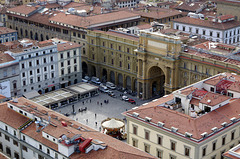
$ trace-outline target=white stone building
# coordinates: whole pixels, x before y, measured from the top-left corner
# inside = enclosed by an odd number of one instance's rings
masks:
[[[183,32],[195,35],[200,35],[202,38],[207,39],[212,41],[221,42],[228,44],[236,44],[234,45],[240,44],[240,22],[236,21],[233,16],[229,15],[223,15],[211,20],[205,20],[187,17],[180,18],[173,21],[173,29],[175,29],[183,31]]]

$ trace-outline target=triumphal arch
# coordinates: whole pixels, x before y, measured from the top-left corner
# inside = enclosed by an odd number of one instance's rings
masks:
[[[178,73],[179,53],[181,50],[181,41],[179,37],[173,36],[169,36],[162,34],[159,32],[152,32],[142,31],[139,40],[139,46],[135,51],[137,54],[137,59],[138,67],[137,78],[138,96],[141,98],[146,99],[150,98],[154,96],[162,96],[170,93],[178,88]]]

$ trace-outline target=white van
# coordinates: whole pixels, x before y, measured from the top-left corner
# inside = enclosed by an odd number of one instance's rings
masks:
[[[91,81],[96,84],[100,85],[101,83],[99,79],[100,78],[95,77],[92,77]]]
[[[107,87],[105,86],[100,86],[99,89],[101,92],[108,93],[109,91]]]
[[[109,82],[106,82],[106,86],[111,89],[116,89],[116,87],[113,83]]]

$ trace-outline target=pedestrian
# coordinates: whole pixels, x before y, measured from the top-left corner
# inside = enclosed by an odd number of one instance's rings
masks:
[[[87,107],[85,107],[85,112],[87,109]]]
[[[91,104],[91,100],[90,98],[90,102]]]
[[[102,102],[101,105],[102,107]]]
[[[84,106],[84,101],[82,102],[83,104]]]
[[[97,126],[97,122],[95,122],[96,127]]]
[[[101,133],[101,127],[100,125],[99,130]]]
[[[97,115],[95,112],[95,119]]]
[[[86,123],[88,123],[88,119],[86,119]]]
[[[79,107],[79,111],[80,113],[80,109]]]
[[[109,102],[109,100],[107,100],[107,105]]]
[[[78,118],[75,119],[78,120]]]

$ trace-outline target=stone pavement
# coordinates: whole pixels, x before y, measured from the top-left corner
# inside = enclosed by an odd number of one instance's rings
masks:
[[[113,117],[121,119],[125,118],[124,117],[121,113],[134,107],[136,107],[137,106],[124,101],[122,101],[120,95],[117,95],[117,98],[113,98],[104,93],[100,93],[100,95],[93,97],[83,101],[79,101],[79,102],[74,104],[76,115],[72,115],[72,104],[64,107],[62,108],[56,109],[56,111],[65,114],[63,113],[68,113],[70,114],[70,118],[75,120],[92,128],[99,131],[99,127],[101,126],[101,121],[109,117]],[[146,102],[148,101],[146,101],[136,100],[137,104],[140,105]],[[86,111],[81,112],[77,111],[81,108],[84,108],[87,107]],[[109,103],[107,104],[104,103],[104,100],[109,100]],[[96,113],[96,117],[95,119],[95,115]],[[96,103],[99,102],[99,104]],[[102,107],[101,105],[102,102]],[[97,121],[97,126],[96,124]]]

